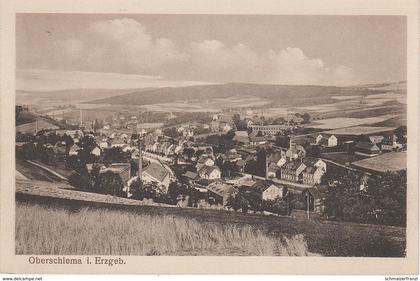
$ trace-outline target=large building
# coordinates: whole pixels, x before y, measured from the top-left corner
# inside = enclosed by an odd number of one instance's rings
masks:
[[[288,126],[286,125],[250,125],[249,128],[251,128],[252,132],[258,134],[256,133],[260,132],[264,135],[275,135],[288,129]]]

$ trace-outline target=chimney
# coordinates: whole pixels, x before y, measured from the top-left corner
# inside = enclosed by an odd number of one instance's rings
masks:
[[[138,163],[138,178],[140,181],[141,183],[142,179],[142,143],[140,139],[138,141],[139,156]]]
[[[266,157],[265,161],[266,159],[265,164],[266,164],[265,167],[266,165],[265,169],[266,167],[265,179],[268,180],[268,154],[266,154]]]

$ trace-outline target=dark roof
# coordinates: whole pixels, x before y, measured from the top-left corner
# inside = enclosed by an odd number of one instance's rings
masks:
[[[186,171],[183,175],[185,177],[192,179],[196,179],[198,176],[198,174],[190,171]]]
[[[268,170],[271,171],[276,171],[280,169],[280,167],[278,167],[276,163],[273,162],[269,164]]]
[[[199,171],[199,174],[203,174],[210,175],[214,170],[218,170],[220,169],[216,166],[208,166],[207,165],[203,166]]]
[[[110,171],[119,174],[123,182],[127,182],[129,179],[131,167],[132,166],[128,163],[113,163],[108,167],[102,170],[102,172],[105,172]]]
[[[264,191],[270,186],[271,186],[271,182],[263,180],[257,180],[253,186],[252,187],[257,190],[257,191],[262,193]]]
[[[215,184],[211,184],[205,188],[214,193],[223,197],[226,196],[228,196],[236,192],[237,191],[233,186],[221,183],[213,183]]]
[[[323,197],[325,193],[325,189],[322,187],[310,187],[312,188],[307,188],[307,192],[311,194],[312,195],[314,199],[319,199],[323,198]]]
[[[307,166],[312,166],[312,167],[321,159],[310,157],[306,157],[302,159],[304,164]]]
[[[206,164],[204,163],[210,158],[206,157],[203,157],[199,159],[198,162],[198,163],[202,164]]]
[[[293,162],[288,162],[284,165],[283,166],[285,169],[290,170],[296,170],[302,163],[298,161],[291,161]]]
[[[154,162],[147,166],[143,172],[148,174],[159,181],[162,182],[169,173],[164,167]]]
[[[355,148],[360,149],[377,150],[379,150],[377,146],[374,144],[370,142],[358,142],[355,146]]]
[[[237,161],[236,164],[236,165],[241,167],[246,165],[246,162],[242,159],[241,159]]]
[[[253,142],[257,142],[270,140],[268,139],[270,138],[268,138],[265,136],[257,136],[253,137],[255,136],[250,136],[250,140]]]
[[[275,162],[276,164],[282,157],[281,152],[276,152],[271,154],[270,154],[267,160],[268,160],[269,163]]]
[[[310,166],[308,167],[306,167],[304,171],[306,173],[313,173],[315,170],[315,168]]]

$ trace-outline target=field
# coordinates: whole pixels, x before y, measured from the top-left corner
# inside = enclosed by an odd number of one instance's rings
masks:
[[[29,133],[35,132],[37,128],[38,131],[44,129],[59,129],[59,127],[52,124],[43,120],[39,120],[37,123],[35,122],[28,123],[16,126],[16,132]]]
[[[407,167],[407,154],[404,150],[404,152],[391,152],[382,154],[378,156],[357,161],[352,164],[357,167],[375,171],[383,172],[390,171],[396,171],[408,168]]]
[[[360,160],[367,158],[356,154],[349,154],[346,152],[337,152],[335,153],[322,153],[320,156],[323,158],[334,161],[334,162],[345,165],[345,164]]]
[[[383,115],[381,116],[372,117],[364,118],[353,118],[341,117],[322,120],[319,120],[308,126],[309,127],[319,129],[336,129],[356,126],[365,125],[382,122],[391,118],[395,117],[395,115]]]
[[[257,97],[237,96],[231,96],[233,97],[221,98],[213,98],[205,100],[200,101],[200,100],[176,101],[171,103],[162,103],[147,105],[143,105],[139,107],[143,110],[152,111],[185,112],[217,112],[224,108],[259,107],[264,106],[271,103],[270,100]]]
[[[30,204],[18,204],[16,211],[16,254],[67,255],[84,255],[88,254],[103,255],[244,255],[259,256],[263,255],[300,256],[310,255],[302,235],[297,235],[290,238],[277,239],[264,234],[261,230],[248,226],[230,225],[199,222],[195,220],[169,215],[160,216],[138,215],[120,211],[108,210],[93,210],[86,208],[76,212],[72,212],[61,209],[53,209]]]
[[[359,135],[363,134],[368,135],[378,133],[388,132],[393,130],[396,128],[392,127],[380,127],[360,126],[353,126],[355,127],[351,127],[339,129],[328,131],[328,134],[341,135]]]

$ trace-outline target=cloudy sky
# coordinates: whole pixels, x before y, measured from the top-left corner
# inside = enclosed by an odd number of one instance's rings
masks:
[[[177,86],[204,83],[242,82],[288,84],[348,85],[406,80],[406,34],[404,17],[388,16],[248,16],[208,15],[97,15],[19,14],[16,22],[17,88],[40,90],[66,88],[129,88],[159,86]]]

